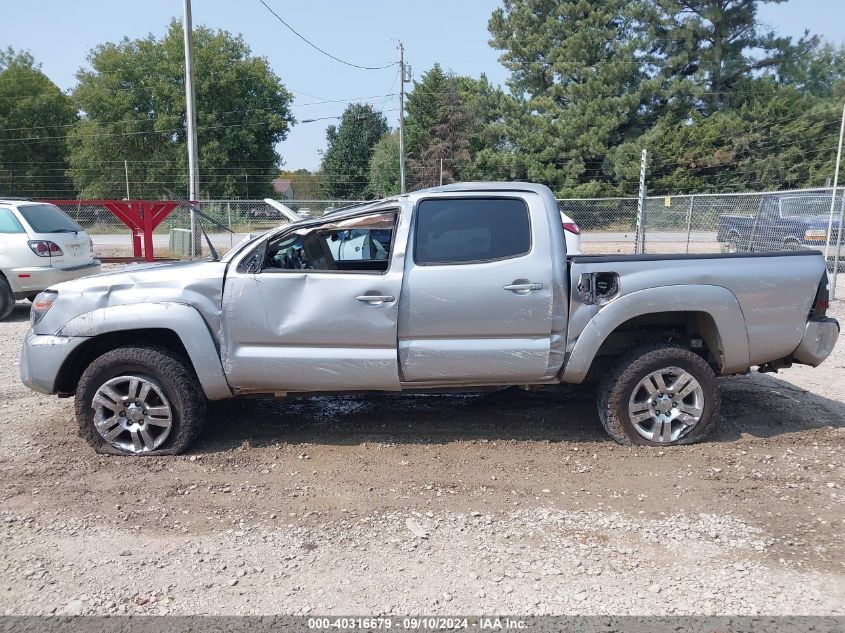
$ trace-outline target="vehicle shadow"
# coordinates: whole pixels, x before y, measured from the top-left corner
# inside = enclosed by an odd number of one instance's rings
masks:
[[[718,441],[735,441],[745,435],[762,438],[766,438],[827,427],[845,428],[845,402],[827,398],[802,388],[772,374],[752,373],[748,375],[720,379],[722,403],[722,412],[719,423],[710,439]]]
[[[17,301],[12,312],[4,321],[7,322],[19,322],[28,321],[30,316],[31,303],[27,300]]]
[[[212,403],[206,427],[196,447],[199,452],[226,451],[244,442],[257,446],[274,445],[282,442],[350,445],[365,443],[444,444],[455,441],[486,439],[528,441],[603,441],[604,435],[595,412],[594,395],[588,390],[574,390],[565,397],[555,393],[527,392],[513,388],[486,394],[442,394],[422,395],[374,394],[315,396],[310,398],[277,400],[263,398],[234,400]]]
[[[411,395],[373,394],[325,396],[297,399],[241,399],[212,403],[206,428],[195,448],[197,452],[227,451],[246,442],[253,446],[270,446],[282,443],[298,443],[348,445],[377,442],[409,444],[436,444],[472,440],[574,442],[611,442],[602,429],[596,410],[594,389],[568,386],[556,391],[528,392],[515,388],[484,394],[451,394]],[[721,379],[722,412],[709,441],[733,442],[748,436],[766,438],[820,428],[845,426],[845,403],[827,399],[770,376],[753,375]]]

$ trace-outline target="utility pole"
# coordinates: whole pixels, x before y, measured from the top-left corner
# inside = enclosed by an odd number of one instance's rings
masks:
[[[126,199],[129,200],[130,198],[129,175],[128,177],[128,162],[125,158],[124,162],[125,172],[126,194]]]
[[[833,185],[829,216],[829,221],[827,235],[827,241],[825,251],[825,259],[828,259],[832,234],[833,220],[840,167],[843,145],[843,137],[845,137],[845,105],[844,103],[840,127],[838,147],[833,178]],[[839,226],[839,234],[841,235],[843,227]],[[838,271],[834,269],[834,277]],[[845,191],[842,195],[845,196]]]
[[[845,105],[844,103],[840,127],[839,140],[834,173],[826,244],[824,253],[825,261],[829,261],[831,241],[834,241],[834,259],[829,282],[831,299],[837,298],[838,270],[842,245],[843,232],[845,232],[845,190],[843,190],[840,208],[838,227],[835,240],[833,240],[833,221],[841,159],[845,134]]]
[[[188,161],[189,166],[188,183],[188,200],[194,204],[198,203],[199,189],[198,153],[196,131],[196,106],[194,84],[191,5],[191,0],[183,0],[183,18],[184,40],[186,109]],[[201,254],[201,246],[195,212],[191,209],[190,214],[191,240],[191,257]]]
[[[404,59],[404,47],[400,40],[398,44],[399,54],[400,89],[399,130],[400,171],[400,194],[406,194],[405,164],[404,131],[404,86],[406,78]]]

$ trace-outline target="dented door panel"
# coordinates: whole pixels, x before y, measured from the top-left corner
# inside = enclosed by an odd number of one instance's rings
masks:
[[[368,390],[396,390],[400,388],[397,355],[398,298],[401,290],[407,222],[400,216],[388,269],[385,273],[294,270],[238,273],[236,264],[230,267],[224,290],[224,333],[222,349],[223,362],[230,385],[237,392]]]

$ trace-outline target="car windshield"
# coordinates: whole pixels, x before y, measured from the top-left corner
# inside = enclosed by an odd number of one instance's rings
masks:
[[[56,206],[49,204],[28,204],[17,207],[19,212],[30,226],[35,233],[60,233],[79,232],[83,230],[80,226],[64,213]]]
[[[821,196],[797,196],[785,197],[780,199],[780,213],[781,217],[814,216],[828,215],[830,210],[831,196],[819,195]]]
[[[244,250],[248,245],[256,242],[260,238],[277,229],[271,229],[269,230],[257,233],[252,233],[248,234],[241,240],[233,246],[222,256],[220,261],[226,262],[230,261],[236,255]]]

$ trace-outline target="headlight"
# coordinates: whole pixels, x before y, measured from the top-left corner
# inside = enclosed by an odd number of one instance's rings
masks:
[[[815,230],[807,230],[805,233],[804,239],[808,241],[813,241],[826,240],[827,236],[827,231],[823,229],[819,229]]]
[[[33,301],[30,314],[30,322],[32,326],[36,325],[51,307],[58,296],[58,292],[53,290],[45,290],[38,294]]]

